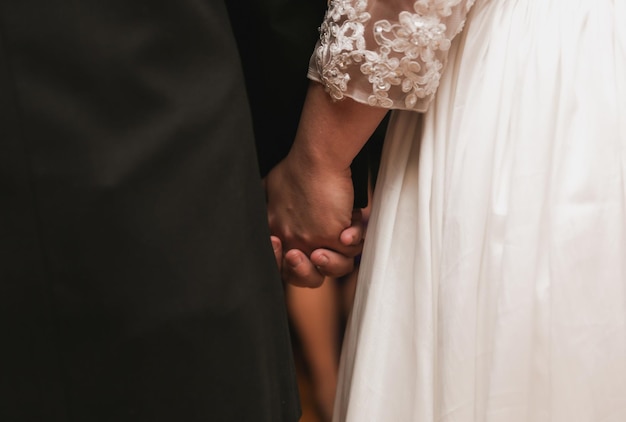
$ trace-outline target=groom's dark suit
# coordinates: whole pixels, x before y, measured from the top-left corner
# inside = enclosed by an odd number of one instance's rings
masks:
[[[271,251],[244,83],[227,13],[222,0],[3,0],[0,4],[0,422],[297,421],[299,413],[282,289]]]

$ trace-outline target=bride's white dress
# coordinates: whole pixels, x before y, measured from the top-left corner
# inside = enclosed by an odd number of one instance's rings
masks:
[[[344,343],[334,421],[359,422],[497,421],[502,422],[626,422],[626,0],[479,0],[475,2],[459,0],[333,0],[323,26],[321,41],[313,57],[310,78],[324,82],[335,99],[344,96],[394,109],[385,144],[352,314]]]

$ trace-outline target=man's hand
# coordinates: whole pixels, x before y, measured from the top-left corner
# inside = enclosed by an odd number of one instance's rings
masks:
[[[354,258],[326,249],[315,249],[309,257],[301,251],[296,249],[289,250],[284,255],[282,244],[279,238],[271,235],[271,240],[277,264],[284,281],[296,286],[313,288],[318,287],[322,284],[326,276],[333,277],[341,277],[353,271],[354,267]],[[341,242],[347,246],[356,246],[360,250],[362,246],[363,226],[360,219],[349,228],[343,231],[340,236]]]

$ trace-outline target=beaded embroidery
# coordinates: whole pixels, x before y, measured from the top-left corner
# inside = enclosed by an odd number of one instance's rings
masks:
[[[432,95],[438,87],[443,65],[444,54],[450,47],[452,38],[456,33],[450,34],[443,20],[452,14],[452,8],[460,4],[463,0],[416,0],[413,5],[414,12],[401,11],[395,23],[385,19],[370,23],[371,17],[367,10],[367,0],[331,0],[323,23],[320,28],[320,41],[315,52],[315,60],[320,77],[330,95],[337,100],[343,98],[350,82],[349,69],[356,65],[371,85],[371,93],[367,99],[370,105],[392,108],[394,101],[388,96],[392,87],[397,87],[403,92],[404,108],[414,108],[418,101]],[[468,1],[465,7],[468,11],[474,1]],[[374,32],[366,35],[366,30]]]

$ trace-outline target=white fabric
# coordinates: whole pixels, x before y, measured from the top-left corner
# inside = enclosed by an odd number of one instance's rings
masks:
[[[338,422],[626,422],[626,0],[478,0],[469,15],[464,29],[453,42],[437,94],[426,114],[394,110],[384,150],[352,314],[344,344],[334,420]]]
[[[329,94],[335,99],[341,99],[345,96],[370,105],[390,108],[423,111],[427,108],[438,86],[452,40],[462,28],[467,14],[475,0],[331,0],[324,20],[320,28],[320,38],[310,62],[309,71],[310,78],[324,83]]]

